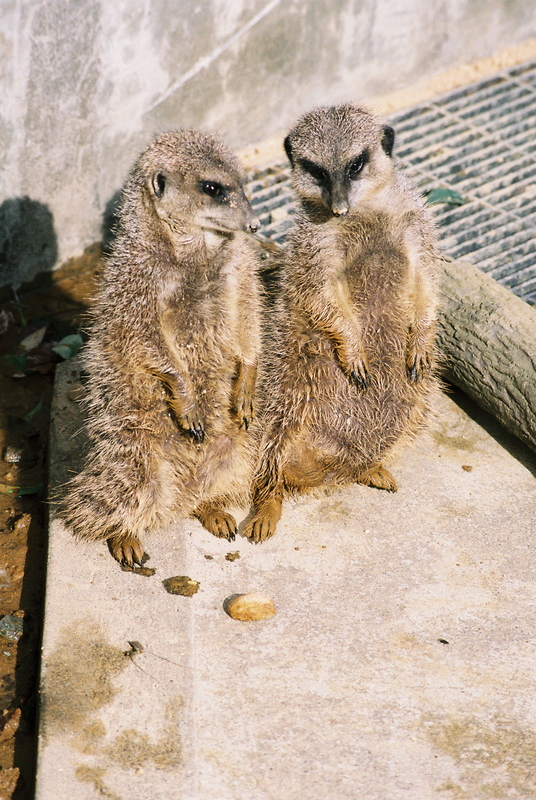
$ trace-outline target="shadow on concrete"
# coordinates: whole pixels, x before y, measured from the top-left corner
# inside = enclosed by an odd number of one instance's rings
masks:
[[[20,353],[20,341],[38,329],[47,327],[42,344],[28,353],[24,376],[16,377],[9,361],[0,358],[3,368],[0,372],[0,440],[16,449],[33,447],[38,463],[25,469],[23,464],[18,466],[17,484],[42,486],[35,494],[23,496],[0,494],[0,509],[13,524],[4,531],[13,547],[7,555],[10,565],[24,564],[24,576],[9,604],[24,611],[24,633],[17,646],[17,657],[9,676],[13,684],[9,702],[11,710],[21,708],[21,722],[15,735],[13,765],[21,771],[12,800],[33,800],[36,768],[39,658],[44,602],[47,550],[48,506],[46,499],[48,461],[47,454],[50,412],[56,362],[47,357],[53,344],[85,327],[89,300],[95,293],[95,285],[102,263],[102,248],[98,243],[52,272],[57,256],[57,244],[52,215],[46,207],[27,198],[6,201],[0,208],[0,277],[9,284],[0,288],[0,340],[0,356],[11,356]],[[16,520],[29,518],[29,525],[21,525],[19,531]],[[31,422],[24,419],[32,409]],[[0,461],[4,473],[9,466]]]
[[[461,390],[454,386],[448,384],[448,395],[461,409],[493,438],[512,456],[536,477],[536,453],[523,442],[512,434],[494,417],[479,406]]]
[[[26,197],[6,199],[0,207],[0,284],[8,283],[17,288],[25,282],[33,279],[38,273],[52,269],[57,262],[58,254],[57,238],[54,228],[52,213],[46,205]]]
[[[107,203],[103,215],[101,229],[103,252],[107,254],[111,252],[115,240],[119,218],[119,212],[121,201],[121,190],[117,190],[112,196]]]

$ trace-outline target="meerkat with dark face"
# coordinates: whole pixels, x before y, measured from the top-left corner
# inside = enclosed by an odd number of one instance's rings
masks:
[[[115,244],[106,264],[83,361],[88,374],[86,407],[90,447],[83,471],[71,480],[59,508],[60,515],[78,538],[107,541],[114,558],[127,564],[140,563],[143,556],[142,538],[153,529],[165,526],[181,516],[195,515],[214,535],[234,539],[237,522],[224,508],[230,503],[246,503],[255,450],[251,431],[256,373],[260,347],[260,290],[257,261],[245,235],[259,227],[242,189],[244,172],[236,159],[218,139],[191,130],[160,135],[141,155],[123,189]]]
[[[396,492],[396,482],[384,465],[401,443],[410,440],[424,423],[438,383],[434,373],[434,340],[437,300],[436,236],[432,222],[416,191],[397,170],[392,159],[394,132],[366,110],[347,104],[339,107],[317,109],[301,117],[284,142],[292,166],[293,184],[302,204],[294,230],[290,232],[283,268],[281,297],[274,318],[264,380],[269,389],[260,459],[253,483],[254,510],[244,533],[256,543],[272,535],[280,516],[283,496],[316,487],[358,482]]]

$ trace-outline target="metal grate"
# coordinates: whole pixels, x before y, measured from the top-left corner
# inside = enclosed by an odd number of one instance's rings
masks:
[[[464,259],[474,264],[531,304],[536,304],[536,61],[503,72],[386,118],[396,131],[395,152],[400,165],[425,193],[436,187],[451,189],[461,194],[466,203],[456,207],[444,204],[432,206],[438,224],[442,251],[454,259]],[[292,221],[294,202],[288,165],[277,164],[252,175],[246,189],[263,226],[263,233],[281,244]]]

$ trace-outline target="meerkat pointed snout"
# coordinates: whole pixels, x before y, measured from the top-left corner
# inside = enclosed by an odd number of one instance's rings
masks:
[[[368,112],[350,105],[325,109],[315,109],[302,117],[284,140],[285,149],[293,169],[293,184],[302,201],[336,217],[345,217],[371,193],[377,193],[383,182],[388,180],[392,170],[391,158],[394,141],[394,130],[388,125],[378,125],[374,117]],[[309,134],[313,128],[316,134],[314,140]]]
[[[59,506],[59,515],[78,538],[107,541],[113,557],[130,566],[143,561],[143,537],[152,530],[169,525],[179,517],[194,516],[214,535],[233,540],[238,529],[234,518],[224,510],[226,506],[247,504],[257,444],[254,421],[256,373],[260,350],[261,289],[258,260],[245,232],[255,230],[259,225],[243,191],[244,174],[239,161],[217,138],[188,129],[159,135],[139,157],[123,189],[115,242],[106,264],[83,359],[88,374],[86,406],[90,445],[83,471],[70,480]]]

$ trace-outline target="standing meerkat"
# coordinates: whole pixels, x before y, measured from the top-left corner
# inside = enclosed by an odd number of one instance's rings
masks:
[[[238,161],[217,138],[194,131],[182,130],[158,136],[140,156],[123,189],[115,242],[104,269],[101,290],[95,305],[83,363],[89,375],[86,402],[90,447],[83,470],[69,482],[58,512],[79,539],[107,540],[113,557],[130,566],[143,560],[142,537],[182,516],[195,515],[214,535],[234,540],[237,522],[224,509],[227,504],[247,502],[255,448],[250,427],[260,343],[260,289],[257,260],[245,234],[259,227],[242,189],[244,174]]]
[[[337,107],[316,109],[301,117],[284,142],[293,172],[293,185],[302,203],[296,225],[290,233],[283,268],[281,295],[272,325],[264,383],[269,389],[260,459],[253,483],[253,512],[244,532],[255,543],[272,536],[280,516],[283,496],[316,487],[358,482],[396,492],[396,482],[384,465],[399,444],[413,437],[425,420],[437,383],[433,368],[437,297],[436,237],[432,221],[414,188],[397,171],[391,159],[395,133],[366,110],[348,104]]]

